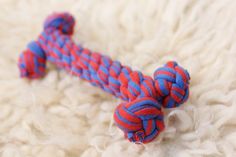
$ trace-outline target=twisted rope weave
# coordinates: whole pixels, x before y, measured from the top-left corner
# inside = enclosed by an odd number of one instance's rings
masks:
[[[157,69],[154,73],[154,79],[144,75],[138,71],[134,71],[129,67],[123,65],[118,61],[114,61],[110,58],[77,45],[73,41],[71,37],[75,23],[74,19],[69,13],[57,13],[48,17],[44,25],[44,30],[36,41],[31,42],[20,56],[18,65],[21,73],[21,77],[34,78],[42,77],[45,73],[46,61],[47,60],[59,67],[85,80],[89,81],[92,85],[97,86],[109,93],[124,100],[124,102],[118,105],[114,113],[115,124],[122,130],[123,130],[126,138],[133,142],[138,142],[147,143],[153,140],[164,128],[162,107],[167,108],[176,107],[183,103],[187,100],[189,93],[189,80],[190,78],[188,72],[181,67],[175,62],[169,62],[164,66]]]

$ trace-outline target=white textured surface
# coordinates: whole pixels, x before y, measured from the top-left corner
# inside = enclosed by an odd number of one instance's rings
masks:
[[[138,0],[122,0],[118,1],[106,0],[65,0],[61,1],[53,0],[0,0],[0,128],[0,157],[94,157],[98,156],[109,157],[157,156],[162,157],[235,157],[236,151],[236,70],[235,66],[236,60],[236,1],[232,0]],[[188,69],[191,75],[191,93],[189,101],[183,106],[166,112],[166,123],[167,127],[164,133],[152,143],[145,145],[135,145],[124,139],[122,133],[114,125],[112,121],[112,113],[119,100],[113,98],[109,95],[83,81],[51,68],[44,79],[31,81],[20,79],[17,67],[17,59],[19,54],[30,40],[35,39],[42,29],[42,25],[45,17],[54,11],[70,11],[76,18],[77,22],[74,39],[90,49],[103,52],[127,65],[151,75],[155,68],[163,64],[168,60],[176,60],[183,66]]]

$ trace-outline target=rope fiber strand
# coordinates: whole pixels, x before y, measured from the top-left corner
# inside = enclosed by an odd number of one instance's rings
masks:
[[[100,87],[105,91],[117,97],[118,97],[125,101],[117,106],[114,113],[114,119],[117,126],[123,131],[126,138],[135,143],[147,143],[153,140],[164,129],[164,125],[162,107],[167,108],[177,107],[187,100],[189,93],[189,83],[190,77],[187,71],[181,67],[175,62],[171,61],[162,67],[155,70],[153,78],[144,75],[138,71],[133,71],[130,67],[122,65],[119,61],[114,61],[110,58],[99,53],[90,51],[90,50],[75,44],[71,38],[75,22],[74,18],[69,13],[56,13],[48,17],[44,25],[44,29],[36,41],[29,43],[26,50],[21,53],[18,64],[20,71],[21,77],[25,77],[31,79],[43,77],[45,73],[46,61],[48,61],[54,64],[59,68],[63,69],[85,80],[89,81],[92,85]]]

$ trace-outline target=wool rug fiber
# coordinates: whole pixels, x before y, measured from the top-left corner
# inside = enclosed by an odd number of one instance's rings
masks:
[[[0,130],[0,157],[9,157],[115,157],[209,157],[235,157],[236,153],[236,70],[235,66],[236,60],[236,1],[232,0],[138,0],[122,0],[118,1],[106,0],[42,0],[38,1],[32,0],[0,0]],[[189,100],[179,108],[165,110],[165,118],[166,130],[151,143],[138,145],[130,142],[123,137],[123,133],[114,125],[113,116],[114,109],[121,101],[86,82],[57,69],[49,63],[46,77],[32,81],[20,78],[17,66],[19,54],[25,49],[28,42],[37,38],[43,28],[43,22],[50,13],[63,11],[71,12],[77,20],[73,39],[78,43],[94,51],[101,52],[122,63],[151,76],[156,68],[161,66],[169,60],[175,60],[189,71],[191,76]]]

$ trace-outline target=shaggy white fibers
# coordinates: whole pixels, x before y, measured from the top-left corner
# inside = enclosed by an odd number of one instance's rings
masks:
[[[62,1],[52,0],[0,0],[0,50],[1,54],[0,61],[0,156],[5,157],[94,157],[98,156],[109,157],[155,156],[164,157],[235,157],[236,151],[236,72],[235,68],[236,56],[236,1],[230,0],[126,0],[115,1],[109,0],[66,0]],[[120,101],[85,82],[56,69],[52,65],[46,76],[42,79],[31,81],[20,79],[17,64],[18,56],[25,48],[28,42],[36,38],[41,31],[44,19],[51,13],[57,11],[68,11],[74,15],[77,23],[74,38],[76,42],[95,51],[100,51],[107,55],[149,75],[157,68],[169,60],[176,60],[191,73],[190,99],[182,107],[165,111],[166,130],[152,143],[145,145],[135,145],[124,139],[121,131],[115,127],[111,117],[116,106]]]

